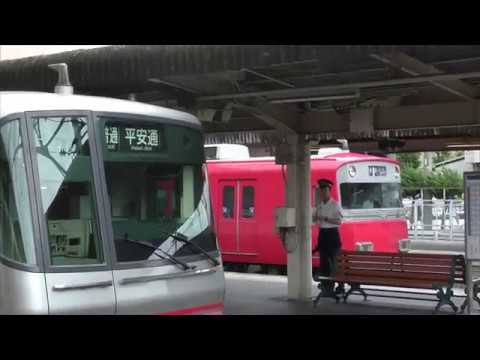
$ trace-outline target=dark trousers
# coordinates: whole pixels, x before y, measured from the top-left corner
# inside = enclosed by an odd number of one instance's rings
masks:
[[[341,249],[341,242],[338,229],[336,228],[329,229],[320,229],[319,233],[317,250],[319,251],[320,257],[320,266],[317,273],[321,276],[331,276],[335,274],[336,266],[336,258]],[[335,282],[323,279],[321,286],[324,291],[333,291]]]

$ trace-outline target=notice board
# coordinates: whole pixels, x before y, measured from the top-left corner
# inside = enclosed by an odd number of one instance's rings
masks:
[[[465,226],[465,240],[466,250],[465,248],[466,259],[471,260],[480,260],[480,172],[466,172],[464,176],[465,201],[464,202]]]

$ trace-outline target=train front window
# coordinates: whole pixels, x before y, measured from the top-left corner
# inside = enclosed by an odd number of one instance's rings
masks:
[[[196,244],[206,251],[216,250],[216,241],[211,228],[211,213],[206,172],[201,134],[199,131],[183,127],[136,120],[129,121],[124,119],[104,118],[104,143],[103,150],[107,189],[109,196],[116,254],[118,262],[127,262],[159,260],[158,254],[167,253],[176,257],[199,254],[199,250],[192,246],[187,246],[168,235],[177,232],[186,236],[189,241]]]
[[[0,132],[0,254],[11,260],[21,263],[31,265],[36,264],[33,235],[32,220],[27,183],[24,155],[21,139],[19,121],[15,120],[7,123],[1,127]]]
[[[85,117],[39,117],[33,119],[33,128],[44,215],[47,221],[49,246],[51,265],[60,266],[85,265],[100,264],[104,262],[102,247],[97,231],[96,210],[94,196],[87,121]]]
[[[400,183],[343,183],[340,185],[341,195],[341,201],[343,209],[370,209],[393,208],[402,208],[402,203],[400,197]]]

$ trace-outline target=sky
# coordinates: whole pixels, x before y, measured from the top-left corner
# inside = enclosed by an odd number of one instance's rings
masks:
[[[0,45],[0,60],[8,60],[21,58],[25,57],[41,55],[45,55],[62,52],[75,50],[80,49],[87,49],[99,47],[108,46],[109,45]]]

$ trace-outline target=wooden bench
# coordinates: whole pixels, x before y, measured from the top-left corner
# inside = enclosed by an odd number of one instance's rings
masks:
[[[435,292],[415,293],[425,295],[433,295],[437,299],[406,297],[402,296],[369,294],[370,296],[389,297],[408,299],[437,301],[435,313],[444,305],[450,305],[456,313],[458,309],[451,299],[454,295],[453,289],[456,284],[465,284],[465,261],[463,256],[459,255],[397,253],[342,251],[337,258],[337,269],[335,275],[331,277],[318,277],[317,280],[329,280],[350,285],[350,289],[344,294],[325,294],[320,293],[314,301],[315,307],[321,297],[334,297],[338,303],[342,296],[345,303],[352,293],[360,293],[366,301],[367,295],[364,286],[381,286],[393,288],[401,288],[427,290],[431,290]],[[474,283],[474,298],[480,305],[480,300],[478,296],[480,280]],[[385,291],[397,293],[406,291],[373,289],[378,292]],[[463,311],[467,305],[468,298],[466,297],[461,309]]]

